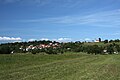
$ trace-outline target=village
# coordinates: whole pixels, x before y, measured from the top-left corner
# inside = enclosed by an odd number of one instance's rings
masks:
[[[57,49],[55,48],[60,47],[60,45],[57,41],[56,43],[43,44],[36,45],[32,45],[26,46],[26,47],[25,49],[22,45],[19,49],[21,50],[26,51],[37,49],[41,49],[40,50],[42,49],[49,48]]]

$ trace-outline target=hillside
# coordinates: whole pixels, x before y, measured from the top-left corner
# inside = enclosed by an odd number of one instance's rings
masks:
[[[120,40],[118,39],[114,40],[109,40],[111,41],[106,40],[97,42],[82,42],[78,41],[74,42],[64,42],[48,41],[44,41],[46,40],[40,41],[24,42],[19,42],[21,43],[15,42],[17,43],[12,43],[0,44],[0,54],[4,54],[19,53],[33,53],[31,54],[41,53],[43,52],[47,54],[62,54],[66,52],[82,52],[90,54],[96,54],[94,55],[99,54],[119,54],[120,52]]]

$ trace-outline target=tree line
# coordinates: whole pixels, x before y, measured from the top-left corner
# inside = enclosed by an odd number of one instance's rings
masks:
[[[27,52],[34,54],[43,52],[47,54],[62,54],[66,52],[82,52],[90,54],[107,54],[105,53],[110,54],[119,53],[120,51],[120,43],[119,45],[120,40],[118,39],[116,40],[109,40],[111,41],[105,40],[103,41],[98,43],[90,42],[82,42],[78,41],[74,42],[61,43],[54,41],[44,41],[46,40],[40,41],[24,42],[8,43],[4,44],[0,44],[0,54],[4,54],[19,53],[29,53]],[[26,48],[30,45],[37,46],[35,45],[43,44],[47,45],[51,43],[54,44],[56,43],[60,46],[54,47],[50,47],[39,49],[40,48],[32,49],[31,49],[27,51]],[[22,46],[22,49],[19,48]]]

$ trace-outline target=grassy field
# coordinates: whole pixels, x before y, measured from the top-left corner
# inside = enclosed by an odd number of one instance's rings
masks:
[[[0,80],[120,80],[120,55],[96,55],[78,54],[73,54],[69,53],[71,54],[55,55],[42,55],[38,54],[34,55],[30,54],[20,54],[4,55],[0,55]]]

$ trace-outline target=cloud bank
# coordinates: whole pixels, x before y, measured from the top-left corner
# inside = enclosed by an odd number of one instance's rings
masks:
[[[32,41],[39,40],[43,40],[48,41],[48,40],[52,41],[63,42],[69,42],[73,40],[70,38],[64,38],[52,39],[44,38],[40,38],[42,39],[30,39],[27,41]]]
[[[52,39],[52,41],[64,42],[71,42],[73,40],[70,38],[59,38],[57,39]]]
[[[17,38],[12,37],[0,37],[0,41],[20,41],[23,40],[19,37]]]

